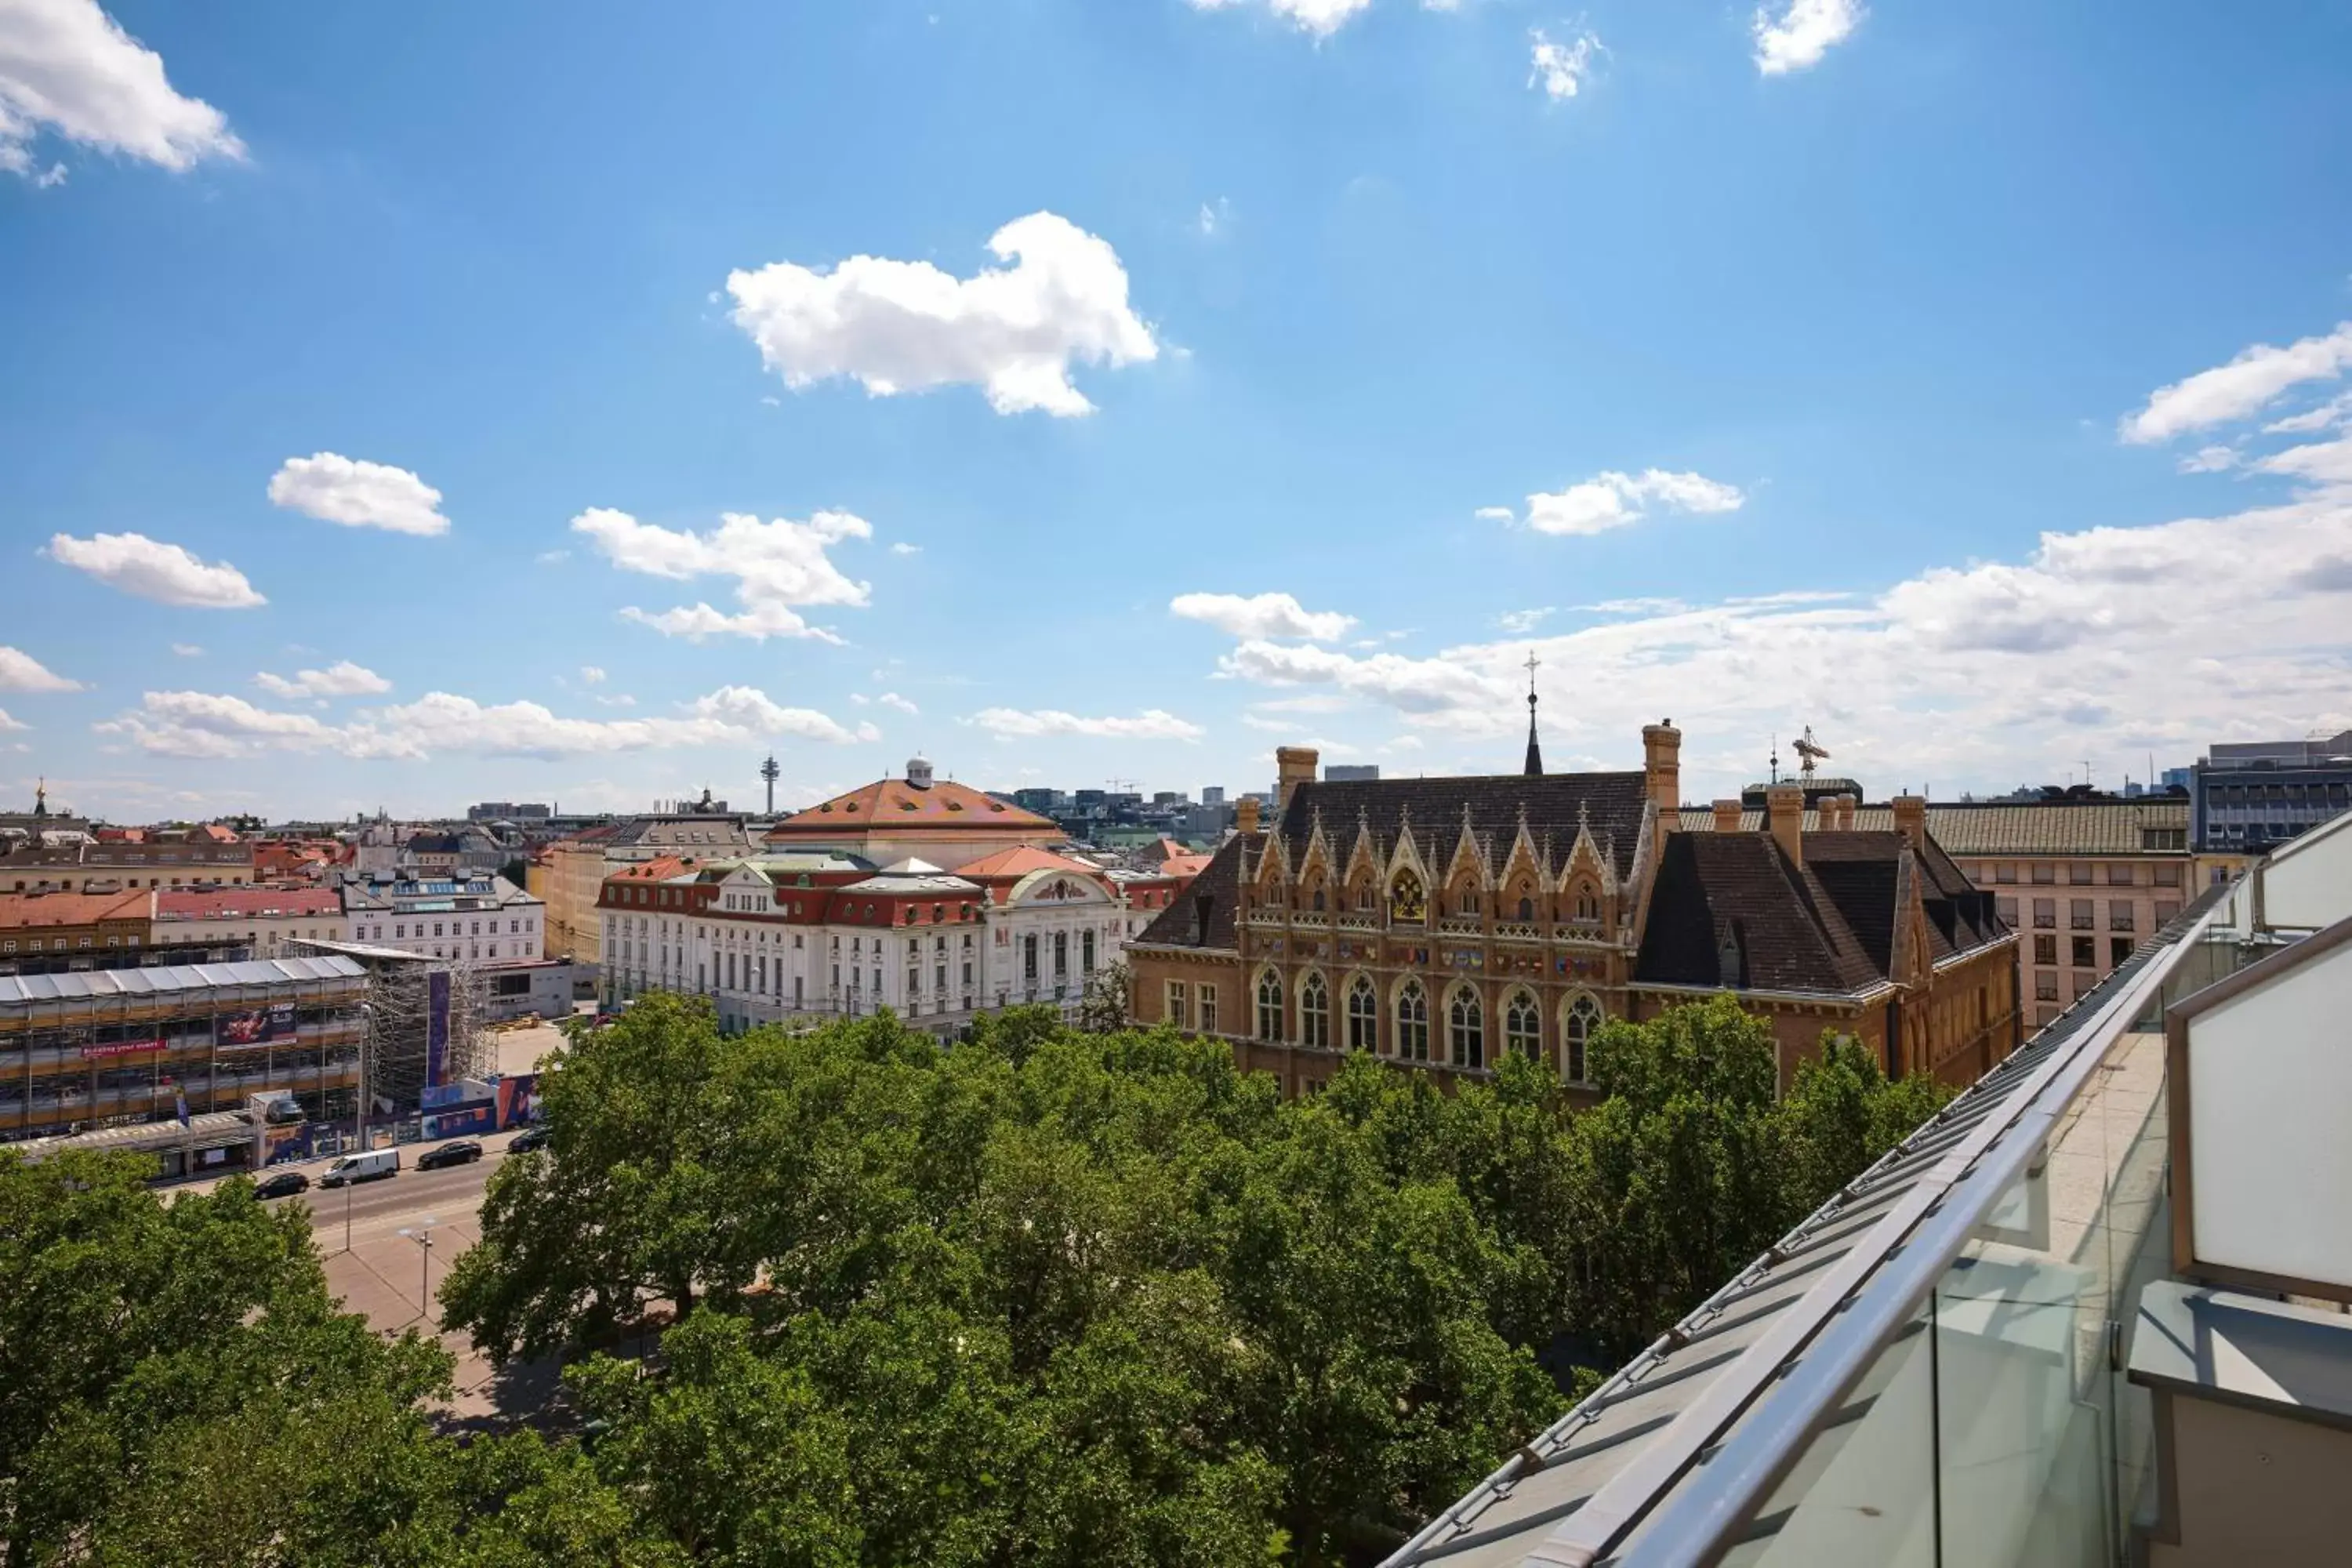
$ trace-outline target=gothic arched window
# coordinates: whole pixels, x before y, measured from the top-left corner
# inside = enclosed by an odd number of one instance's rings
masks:
[[[1526,991],[1513,993],[1507,1005],[1505,1025],[1507,1050],[1533,1058],[1540,1055],[1539,1012],[1535,999]]]
[[[1283,1038],[1283,984],[1276,972],[1268,970],[1261,976],[1256,992],[1256,1037],[1262,1040],[1276,1041]]]
[[[1377,1001],[1373,986],[1368,978],[1359,975],[1351,985],[1347,1001],[1348,1033],[1347,1041],[1349,1049],[1375,1053],[1378,1047]]]
[[[1457,1068],[1477,1068],[1484,1066],[1483,1007],[1475,994],[1465,988],[1454,993],[1449,1010],[1449,1041],[1452,1065]]]
[[[1330,1045],[1330,1016],[1329,1000],[1325,982],[1319,973],[1310,973],[1302,983],[1299,998],[1301,1044],[1312,1047],[1328,1049]]]
[[[1580,994],[1571,1005],[1567,1014],[1563,1034],[1564,1046],[1562,1069],[1564,1079],[1571,1082],[1588,1082],[1588,1047],[1591,1036],[1603,1020],[1601,1009],[1590,995]]]
[[[1425,994],[1418,980],[1409,980],[1399,992],[1396,1006],[1396,1055],[1402,1059],[1412,1061],[1429,1060],[1429,1012]]]

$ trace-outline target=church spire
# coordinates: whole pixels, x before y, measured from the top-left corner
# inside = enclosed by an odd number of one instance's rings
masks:
[[[1527,700],[1529,710],[1529,726],[1524,770],[1526,776],[1540,776],[1543,773],[1537,727],[1537,712],[1538,700],[1535,673],[1540,662],[1531,650],[1525,666],[1529,674],[1529,689]]]

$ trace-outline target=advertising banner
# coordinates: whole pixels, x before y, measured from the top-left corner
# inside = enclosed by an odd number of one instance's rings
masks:
[[[499,1129],[509,1128],[535,1120],[537,1110],[537,1073],[508,1076],[499,1079],[496,1083],[498,1114],[497,1124]]]
[[[422,1119],[422,1135],[427,1141],[446,1139],[458,1136],[485,1134],[497,1130],[495,1103],[484,1101],[426,1114]]]
[[[87,1060],[101,1060],[158,1052],[166,1048],[164,1040],[159,1038],[137,1041],[80,1047],[80,1056]]]
[[[313,1157],[316,1148],[316,1133],[313,1124],[305,1122],[292,1125],[267,1126],[260,1130],[261,1165],[305,1161]]]
[[[427,1054],[425,1084],[436,1087],[444,1081],[448,1043],[451,993],[451,975],[447,970],[436,970],[428,975]]]
[[[293,1003],[281,1003],[245,1011],[221,1015],[215,1019],[215,1038],[218,1047],[228,1048],[263,1046],[274,1041],[292,1037],[296,1032],[296,1010]]]

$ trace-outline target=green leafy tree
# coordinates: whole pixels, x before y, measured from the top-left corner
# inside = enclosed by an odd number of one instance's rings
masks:
[[[1129,1026],[1132,1022],[1130,1005],[1132,976],[1129,964],[1119,960],[1094,972],[1083,989],[1076,1022],[1078,1029],[1090,1034],[1109,1034]]]

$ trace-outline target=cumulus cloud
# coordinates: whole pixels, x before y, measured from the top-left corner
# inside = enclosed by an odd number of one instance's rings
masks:
[[[80,683],[55,673],[31,656],[13,647],[0,645],[0,689],[42,692],[62,692],[80,689]]]
[[[488,706],[461,695],[436,690],[412,703],[358,710],[345,724],[330,724],[311,715],[265,709],[232,695],[186,691],[146,691],[139,706],[93,726],[99,732],[118,735],[152,754],[191,758],[246,758],[278,750],[324,752],[359,759],[421,759],[449,753],[557,759],[647,750],[749,743],[787,737],[838,745],[880,738],[871,724],[848,729],[818,710],[778,705],[757,689],[730,685],[696,700],[676,716],[604,720],[562,717],[539,703],[520,701]]]
[[[1597,53],[1604,52],[1598,37],[1587,31],[1564,43],[1550,39],[1541,28],[1531,30],[1531,66],[1528,87],[1540,87],[1549,100],[1559,101],[1576,97]]]
[[[1138,740],[1167,740],[1197,741],[1206,733],[1200,726],[1160,710],[1147,710],[1134,717],[1085,717],[1055,710],[1021,710],[993,706],[972,715],[969,721],[1003,739],[1026,739],[1071,736]]]
[[[961,384],[978,384],[1000,415],[1038,410],[1063,416],[1090,414],[1094,406],[1069,379],[1074,362],[1116,367],[1153,360],[1160,350],[1151,331],[1129,306],[1128,275],[1111,245],[1051,212],[1039,212],[1004,225],[988,241],[992,255],[1013,265],[960,279],[930,264],[856,255],[824,271],[785,261],[729,275],[733,322],[757,343],[764,363],[795,391],[834,377],[854,378],[874,397]]]
[[[289,458],[270,480],[267,492],[272,503],[331,523],[350,527],[375,527],[393,531],[426,536],[444,534],[451,525],[438,510],[442,493],[407,469],[321,451],[308,458]]]
[[[2180,762],[2213,741],[2352,726],[2352,467],[2292,501],[2223,517],[2049,533],[2025,556],[1928,570],[1867,595],[1795,591],[1704,605],[1621,600],[1624,616],[1538,638],[1531,646],[1550,669],[1574,671],[1574,703],[1546,705],[1546,749],[1630,766],[1640,725],[1671,712],[1684,730],[1685,788],[1699,799],[1759,776],[1770,731],[1814,723],[1848,769],[1874,791],[1932,780],[1941,792],[2049,776],[2060,759],[2105,756],[2113,771],[2151,751]],[[1244,642],[1221,660],[1220,671],[1274,689],[1319,689],[1388,706],[1414,731],[1491,737],[1494,765],[1506,765],[1525,715],[1520,667],[1531,645],[1521,637],[1455,646],[1424,660]],[[2306,476],[2338,471],[2315,454],[2298,460]]]
[[[1175,596],[1169,607],[1176,616],[1205,623],[1236,637],[1294,638],[1326,641],[1339,639],[1356,620],[1338,612],[1307,612],[1295,596],[1286,593],[1264,593],[1250,596],[1225,594],[1191,593]]]
[[[580,513],[570,525],[619,569],[678,581],[708,576],[733,577],[740,610],[730,615],[704,603],[653,613],[630,605],[623,616],[669,635],[698,641],[713,636],[803,637],[838,643],[839,636],[804,621],[796,609],[812,605],[864,606],[869,603],[870,584],[849,579],[831,560],[826,551],[845,540],[871,538],[871,525],[849,512],[819,511],[805,522],[782,518],[764,522],[752,514],[725,513],[718,530],[699,533],[642,523],[629,514],[600,507]]]
[[[2251,345],[2225,364],[2202,371],[2157,390],[2139,411],[2124,418],[2119,429],[2124,441],[2147,445],[2253,416],[2294,386],[2311,381],[2335,379],[2352,364],[2352,322],[2347,321],[2325,336],[2307,337],[2284,348],[2269,344]]]
[[[0,4],[0,169],[52,186],[66,178],[62,164],[37,170],[31,144],[44,132],[94,149],[182,172],[205,158],[241,159],[245,151],[220,111],[200,100],[185,97],[172,88],[160,56],[135,41],[92,0],[6,0]]]
[[[1652,468],[1637,476],[1611,470],[1557,492],[1530,494],[1527,499],[1526,525],[1536,531],[1557,535],[1591,535],[1626,526],[1643,520],[1651,506],[1694,514],[1718,514],[1738,510],[1746,499],[1737,488],[1689,472],[1671,472]]]
[[[391,690],[391,683],[374,672],[346,659],[323,669],[301,669],[290,679],[266,671],[256,675],[256,684],[272,694],[283,698],[325,698],[381,694]]]
[[[2323,404],[2295,415],[2281,418],[2262,427],[2264,434],[2305,434],[2318,432],[2352,422],[2352,392],[2337,395]]]
[[[1521,634],[1530,631],[1555,612],[1551,605],[1506,612],[1497,616],[1497,626],[1507,634]]]
[[[2182,457],[2176,465],[2183,473],[2207,473],[2225,471],[2237,464],[2238,455],[2231,447],[2219,445],[2211,445],[2200,448],[2195,453]]]
[[[1319,41],[1332,35],[1360,13],[1368,8],[1371,0],[1261,0],[1267,11]],[[1252,3],[1254,0],[1189,0],[1193,8],[1202,10],[1223,10]],[[1429,5],[1428,9],[1452,9],[1451,4]]]
[[[895,692],[885,692],[873,700],[878,705],[890,708],[910,716],[919,716],[919,709],[914,702]]]
[[[591,685],[601,684],[606,678],[606,673],[602,668],[592,665],[584,665],[579,668],[578,673],[583,683]]]
[[[1864,14],[1860,0],[1789,0],[1776,17],[1766,7],[1757,10],[1752,23],[1756,65],[1761,75],[1779,75],[1807,68],[1818,64],[1829,49],[1846,39],[1859,25]]]
[[[181,546],[159,542],[138,533],[98,534],[84,540],[59,532],[52,537],[45,552],[52,559],[126,593],[171,605],[204,608],[244,608],[259,606],[268,601],[228,563],[206,563]]]

